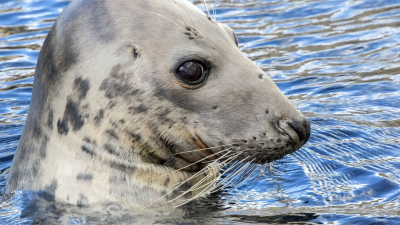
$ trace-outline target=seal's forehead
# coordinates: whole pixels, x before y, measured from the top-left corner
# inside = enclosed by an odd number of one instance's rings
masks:
[[[114,19],[118,20],[118,32],[124,31],[128,32],[127,36],[134,38],[136,42],[153,42],[150,44],[158,44],[153,41],[159,39],[161,43],[167,39],[171,44],[171,39],[176,39],[175,43],[184,44],[186,42],[181,40],[187,39],[199,44],[204,43],[211,45],[214,41],[216,46],[219,46],[227,41],[231,44],[234,44],[234,40],[233,31],[225,25],[222,25],[211,19],[201,10],[190,2],[185,0],[179,0],[175,1],[167,0],[151,0],[147,1],[121,1],[121,4],[114,2],[116,1],[107,2],[112,10],[114,15]],[[194,28],[189,31],[188,28]]]
[[[116,0],[111,1],[99,0],[74,0],[65,10],[57,21],[57,32],[60,37],[69,35],[72,31],[80,35],[74,35],[74,45],[81,46],[80,51],[85,51],[93,54],[105,48],[115,49],[114,53],[133,45],[141,54],[145,51],[148,56],[152,57],[169,55],[177,50],[182,50],[182,54],[191,53],[208,52],[217,58],[217,55],[223,52],[229,55],[233,51],[237,51],[233,33],[230,28],[211,19],[202,11],[190,2],[185,0],[162,0],[134,1]]]

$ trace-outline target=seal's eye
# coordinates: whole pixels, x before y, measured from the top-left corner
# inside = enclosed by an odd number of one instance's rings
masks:
[[[206,72],[202,63],[194,61],[190,61],[182,64],[178,69],[176,73],[178,80],[185,84],[193,86],[202,83],[206,78]]]
[[[235,37],[235,42],[238,48],[238,42],[239,44],[238,40],[237,35],[236,37],[235,33],[233,33],[234,39]]]

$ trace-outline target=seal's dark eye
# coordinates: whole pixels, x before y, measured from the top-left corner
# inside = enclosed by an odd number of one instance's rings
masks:
[[[183,83],[189,85],[197,85],[201,83],[206,79],[206,75],[204,67],[200,62],[190,61],[182,64],[178,69],[176,73],[177,74],[177,78]]]
[[[236,45],[238,46],[238,42],[239,44],[237,36],[233,33],[233,37],[234,35]]]

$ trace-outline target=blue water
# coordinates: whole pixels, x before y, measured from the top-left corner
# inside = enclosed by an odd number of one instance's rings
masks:
[[[225,190],[170,214],[158,214],[154,217],[146,217],[141,214],[117,213],[94,217],[88,209],[80,212],[65,205],[62,212],[54,213],[49,206],[42,211],[49,212],[38,217],[69,224],[135,223],[188,224],[239,224],[260,223],[281,224],[288,223],[309,224],[400,224],[400,9],[400,0],[216,0],[209,4],[217,21],[226,23],[232,27],[237,35],[243,52],[269,74],[291,101],[311,121],[312,133],[309,142],[300,150],[270,165],[265,175],[258,180]],[[0,189],[3,187],[21,134],[29,106],[35,66],[40,48],[49,29],[68,1],[48,1],[30,0],[23,1],[1,0],[0,5]],[[28,224],[41,222],[33,214],[25,215],[30,193],[18,192],[10,196],[0,196],[0,222],[7,224]],[[202,9],[202,1],[192,1]]]

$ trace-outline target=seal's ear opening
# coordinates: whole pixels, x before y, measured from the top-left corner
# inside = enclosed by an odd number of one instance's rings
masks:
[[[233,31],[233,35],[235,39],[235,43],[238,48],[238,46],[239,42],[237,37],[235,33]]]
[[[238,46],[239,42],[237,37],[233,30],[228,26],[222,23],[219,23],[220,27],[232,37],[233,37],[234,42],[238,48]]]

